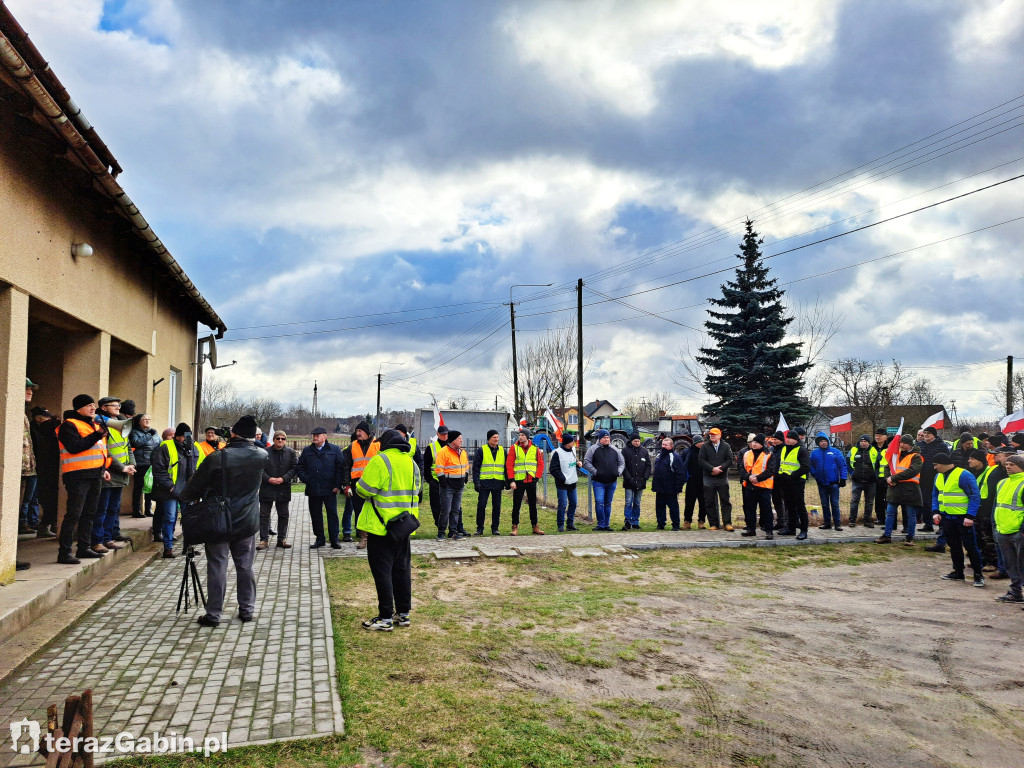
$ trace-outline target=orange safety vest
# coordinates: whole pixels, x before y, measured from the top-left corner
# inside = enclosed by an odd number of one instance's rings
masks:
[[[203,457],[207,457],[213,452],[224,448],[226,443],[219,442],[217,446],[212,446],[206,441],[196,444]]]
[[[897,460],[897,466],[900,472],[911,467],[911,460],[914,454],[912,451],[905,458]],[[920,477],[919,474],[911,478],[898,481],[899,482],[911,482],[920,484]]]
[[[106,435],[90,448],[83,452],[75,454],[67,450],[63,444],[59,442],[61,473],[71,472],[89,469],[102,468],[109,466],[110,462],[106,445]],[[78,431],[80,436],[84,438],[94,433],[96,429],[94,425],[73,418],[68,420],[74,424]],[[56,430],[59,436],[59,425]]]
[[[766,471],[768,460],[768,453],[764,450],[755,463],[752,458],[754,451],[748,451],[744,456],[744,461],[745,475],[759,475]],[[770,477],[763,481],[753,481],[753,485],[764,488],[772,489],[774,485],[774,477]]]
[[[351,472],[351,478],[356,481],[361,477],[366,466],[371,458],[378,453],[379,446],[379,442],[375,441],[371,443],[365,455],[359,442],[354,440],[351,444],[351,453],[353,461]]]
[[[443,475],[448,477],[461,478],[468,476],[469,468],[468,454],[465,450],[460,448],[458,454],[449,446],[446,446],[439,451],[435,461],[435,474],[439,476]]]

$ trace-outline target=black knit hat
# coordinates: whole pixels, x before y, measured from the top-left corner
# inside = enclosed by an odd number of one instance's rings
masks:
[[[773,438],[779,440],[784,440],[785,438],[785,433],[780,430],[778,431],[777,431],[773,434]]]
[[[453,443],[456,439],[462,435],[461,431],[453,430],[448,431],[448,442],[449,444]]]
[[[128,399],[121,402],[121,415],[132,417],[136,415],[136,404],[133,399]]]
[[[569,432],[567,431],[562,434],[561,443],[563,445],[569,445],[575,442],[576,438],[575,433]]]
[[[79,394],[73,398],[72,405],[74,410],[78,410],[90,404],[94,404],[96,402],[94,398],[87,394]]]
[[[800,434],[795,430],[790,429],[786,434],[786,439],[792,439],[798,441],[800,440]]]
[[[923,431],[930,434],[934,436],[937,436],[937,431],[935,427],[933,426],[926,426],[928,427],[924,427]]]
[[[408,435],[408,429],[405,424],[400,423],[393,428],[400,432],[404,435]]]
[[[239,437],[250,439],[255,439],[258,426],[255,417],[251,415],[242,415],[232,428],[232,432]]]
[[[492,437],[500,434],[499,433],[498,431],[494,429],[490,429],[486,434],[486,436],[488,440]]]
[[[932,463],[935,464],[948,465],[953,463],[951,456],[947,453],[940,453],[933,456]]]
[[[191,433],[191,429],[189,425],[183,422],[178,424],[175,430],[174,437],[180,437]]]
[[[448,435],[449,431],[448,427],[442,424],[437,428],[436,433],[439,435]]]
[[[761,433],[757,433],[754,437],[752,442],[756,442],[762,446],[764,446],[766,442],[766,438],[765,434]]]
[[[859,441],[864,441],[871,442],[871,438],[870,435],[866,434],[862,434],[859,439]]]
[[[979,449],[974,449],[969,453],[969,458],[974,459],[982,463],[987,463],[987,453]]]
[[[357,430],[363,430],[367,435],[371,435],[371,429],[368,423],[364,420],[361,420],[355,427],[353,431],[352,435],[353,439]]]

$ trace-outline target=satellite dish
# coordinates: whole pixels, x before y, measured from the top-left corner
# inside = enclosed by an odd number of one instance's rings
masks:
[[[215,339],[214,335],[209,335],[206,340],[208,345],[208,358],[211,364],[211,368],[217,369],[217,353]]]

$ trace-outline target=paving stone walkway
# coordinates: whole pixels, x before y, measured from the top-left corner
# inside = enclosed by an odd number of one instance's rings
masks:
[[[91,687],[94,695],[95,734],[113,737],[124,730],[137,738],[154,734],[188,736],[201,746],[205,737],[227,732],[230,746],[341,733],[343,728],[327,588],[321,559],[307,545],[313,540],[304,498],[295,496],[292,505],[291,550],[271,548],[256,554],[258,601],[255,621],[244,624],[237,619],[233,565],[229,567],[227,598],[220,628],[201,628],[194,622],[201,611],[174,613],[185,559],[156,560],[0,688],[0,728],[25,717],[45,727],[47,706]],[[0,757],[0,765],[42,765],[40,756],[12,753],[6,733]],[[205,557],[195,560],[205,588]]]

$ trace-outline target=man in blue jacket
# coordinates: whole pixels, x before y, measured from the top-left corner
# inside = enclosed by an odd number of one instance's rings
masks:
[[[839,502],[840,488],[845,486],[848,477],[846,459],[842,452],[830,445],[829,437],[821,430],[816,436],[815,441],[818,447],[810,453],[810,473],[816,479],[822,510],[823,523],[819,528],[823,530],[833,529],[842,531]]]
[[[982,572],[982,560],[975,538],[974,523],[981,501],[979,487],[971,472],[955,466],[949,453],[938,453],[932,460],[936,472],[932,493],[931,509],[933,514],[932,521],[941,527],[949,545],[953,568],[952,572],[942,577],[946,580],[964,580],[964,551],[965,547],[974,575],[974,587],[984,587],[985,581]]]
[[[297,474],[301,482],[305,483],[305,494],[308,498],[309,511],[315,539],[310,548],[315,549],[325,545],[323,511],[326,510],[331,547],[338,550],[341,546],[339,539],[339,522],[337,504],[337,496],[342,485],[344,459],[342,452],[336,445],[328,442],[326,428],[317,427],[312,430],[312,443],[304,448],[297,462]]]

